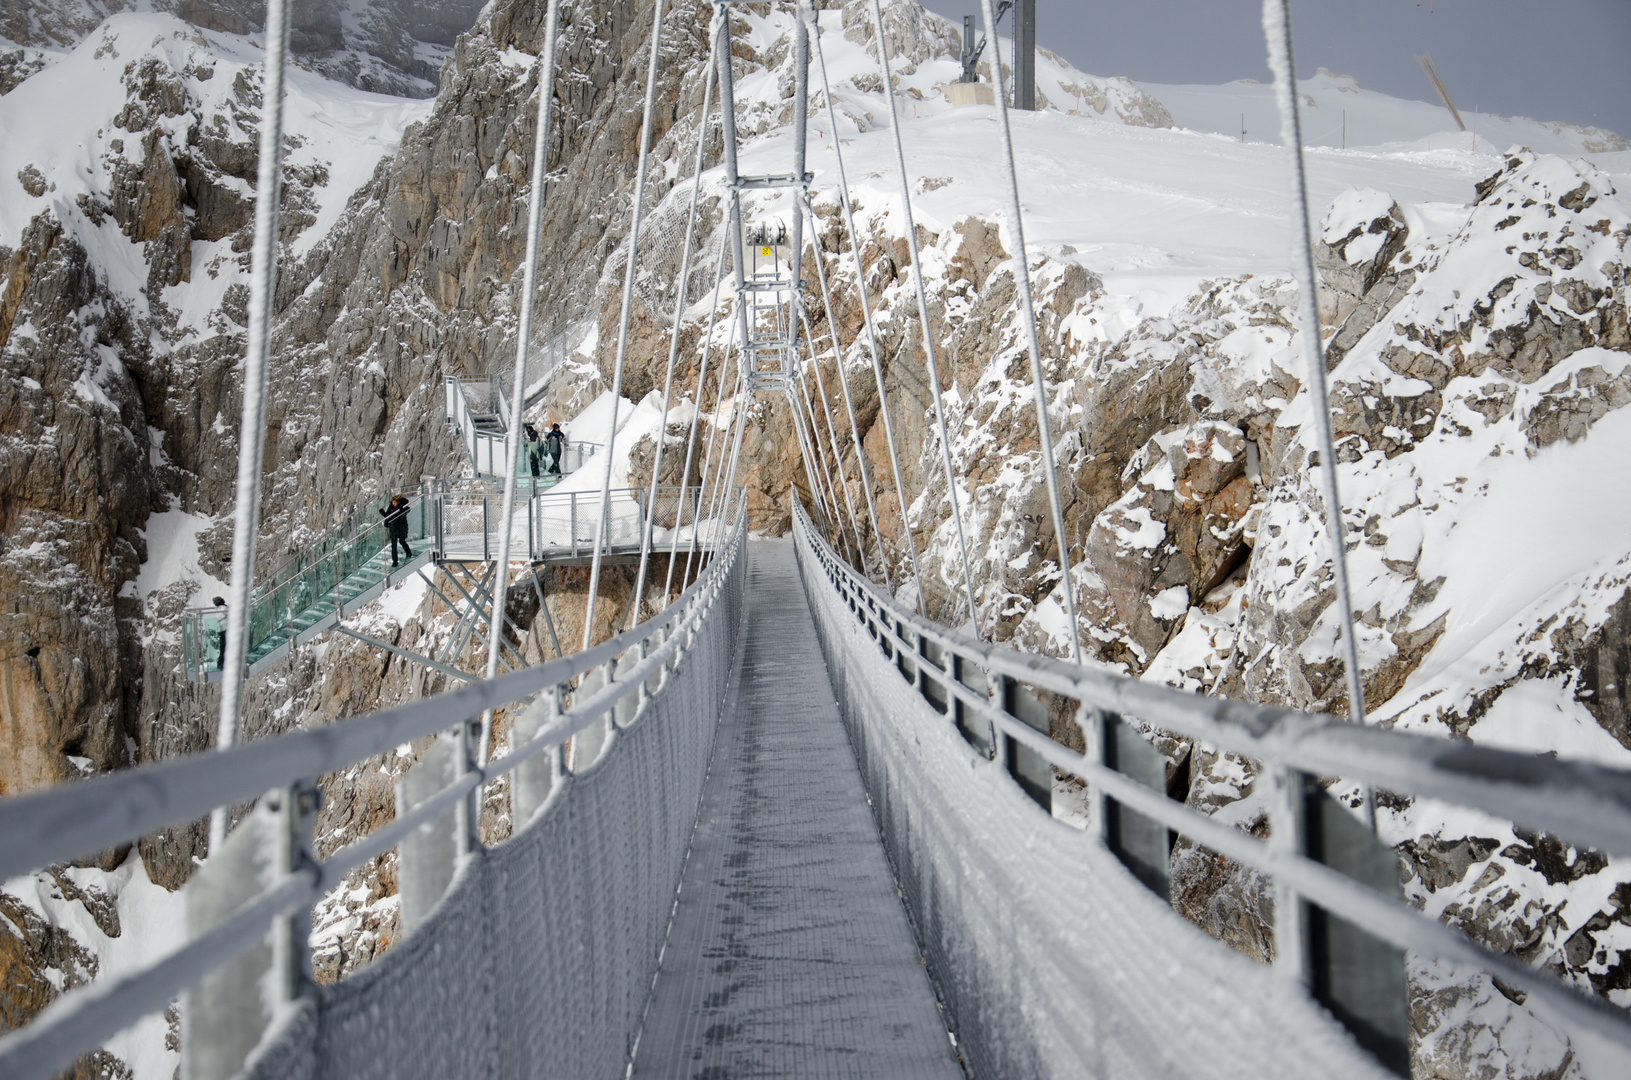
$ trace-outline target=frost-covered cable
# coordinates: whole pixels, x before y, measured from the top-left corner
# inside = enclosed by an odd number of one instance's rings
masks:
[[[658,434],[642,535],[640,561],[636,577],[634,598],[629,611],[627,627],[632,627],[638,619],[653,536],[658,485],[666,441],[668,417],[671,408],[673,384],[692,258],[696,222],[714,81],[714,62],[719,46],[719,37],[714,35],[704,76],[704,98],[696,145],[694,168],[695,174],[690,198],[671,338],[665,373],[662,419]],[[684,501],[684,474],[682,474],[675,527],[677,532]]]
[[[721,501],[721,521],[712,529],[711,543],[716,551],[719,540],[719,534],[725,526],[723,518],[728,511],[735,493],[735,483],[746,427],[750,416],[751,404],[751,399],[738,410],[739,414],[729,466],[726,472]],[[739,401],[748,397],[747,362],[745,352],[738,356],[738,380],[736,397]]]
[[[862,572],[870,575],[867,564],[862,530],[843,468],[841,447],[836,434],[836,427],[832,414],[832,405],[827,393],[808,318],[801,303],[799,315],[804,327],[811,366],[814,370],[818,392],[822,401],[837,479],[843,491],[845,506],[848,512],[855,543],[855,549],[861,564]],[[808,387],[804,385],[803,390],[807,399],[813,403]]]
[[[720,431],[719,418],[725,397],[724,393],[732,363],[729,339],[732,335],[728,333],[724,347],[725,355],[721,364],[715,395],[715,407],[710,426],[709,442],[700,479],[703,490],[698,506],[705,506],[709,516],[703,519],[712,522],[712,514],[717,498],[708,496],[707,490],[711,483],[716,497],[720,486],[718,472],[723,469],[723,456],[716,462],[714,456]],[[695,525],[692,531],[682,582],[689,580],[692,564],[697,552],[701,533],[700,525]],[[741,302],[739,293],[733,301],[733,319]],[[713,325],[710,321],[708,343],[712,341]],[[737,420],[733,404],[732,425]],[[716,288],[716,311],[718,293]],[[710,525],[710,534],[715,530]]]
[[[891,467],[902,515],[902,529],[918,597],[917,609],[926,615],[926,605],[917,553],[909,522],[909,515],[892,423],[888,408],[879,348],[865,281],[865,269],[861,255],[858,232],[855,226],[835,109],[819,31],[812,35],[832,132],[839,180],[838,193],[846,227],[849,231],[871,364],[879,395],[879,411],[884,428]],[[883,537],[879,532],[880,556],[883,552]]]
[[[722,230],[719,238],[714,274],[716,283],[714,289],[698,372],[691,419],[688,431],[686,457],[681,473],[682,495],[693,464],[697,430],[700,420],[713,334],[723,280],[722,274],[726,235]],[[664,588],[665,603],[670,595],[678,549],[681,520],[677,520],[672,536]],[[700,525],[699,515],[702,508],[703,481],[707,477],[705,472],[699,478],[696,500],[692,510],[692,526],[693,542]]]
[[[1011,225],[1016,246],[1015,264],[1021,311],[1027,337],[1041,450],[1062,579],[1073,659],[1079,664],[1083,659],[1076,613],[1068,539],[1065,530],[1050,423],[1047,410],[1047,390],[1036,323],[1035,308],[1028,268],[1021,207],[1007,105],[1004,96],[1001,66],[999,61],[993,65],[999,126],[1004,151],[999,156],[1007,182]],[[981,0],[988,38],[994,42],[997,38],[993,0]]]
[[[933,341],[927,297],[915,227],[899,112],[896,105],[882,19],[880,0],[873,0],[872,5],[878,52],[878,63],[891,116],[890,120],[913,279],[919,312],[922,341],[935,408],[936,426],[942,452],[942,462],[958,544],[965,589],[975,635],[980,636],[978,609],[973,587],[968,547],[958,496],[958,484],[952,453],[943,397],[939,381],[936,349]]]
[[[749,358],[746,349],[736,350],[736,374],[733,400],[731,434],[731,450],[728,464],[721,458],[720,474],[716,479],[714,504],[710,514],[710,545],[717,544],[719,534],[725,526],[724,518],[730,506],[741,446],[745,437],[745,430],[751,414],[751,401],[749,387]],[[746,320],[745,311],[741,317]]]
[[[552,121],[559,0],[548,0],[544,45],[538,62],[541,66],[538,81],[539,103],[535,134],[531,192],[518,324],[514,381],[504,459],[506,467],[502,506],[497,578],[494,586],[485,678],[497,676],[504,631],[513,524],[530,340],[537,276],[537,262],[545,194],[549,137]],[[482,712],[478,764],[485,765],[491,753],[493,710]]]
[[[796,374],[793,396],[800,409],[811,447],[812,458],[820,467],[821,478],[824,484],[832,514],[831,527],[837,546],[847,546],[844,532],[842,510],[830,460],[822,452],[819,425],[812,400],[809,396],[802,376],[802,361],[794,360],[800,370]]]
[[[802,405],[793,387],[788,386],[785,391],[788,403],[812,495],[812,500],[817,508],[828,535],[836,544],[839,538],[835,534],[837,523],[835,499],[817,471],[814,448]]]
[[[655,0],[652,35],[643,106],[641,131],[619,323],[619,331],[611,389],[611,416],[605,451],[606,460],[601,493],[601,508],[593,554],[581,648],[586,649],[592,644],[593,621],[605,545],[610,543],[611,476],[615,457],[618,407],[627,349],[639,236],[651,137],[654,99],[660,53],[660,37],[663,23],[665,0]]]
[[[242,379],[242,404],[233,524],[232,556],[216,749],[227,749],[236,742],[242,701],[259,516],[271,328],[277,279],[277,243],[281,186],[283,89],[289,25],[286,0],[268,0],[259,152],[248,306],[248,329]],[[209,851],[218,851],[225,838],[229,808],[222,807],[211,814]]]
[[[836,375],[841,387],[848,417],[864,495],[873,533],[879,545],[879,565],[882,571],[886,588],[893,594],[893,587],[875,507],[866,456],[862,444],[851,392],[848,383],[843,352],[837,333],[830,292],[825,275],[824,262],[818,244],[815,259],[827,323],[832,340]],[[812,237],[815,237],[813,206],[806,192],[804,207],[810,219]]]
[[[1287,151],[1294,234],[1291,253],[1299,288],[1299,311],[1306,371],[1306,382],[1321,460],[1321,469],[1326,489],[1326,519],[1332,539],[1336,598],[1345,638],[1345,660],[1350,719],[1363,724],[1365,716],[1361,674],[1346,559],[1345,531],[1339,491],[1317,302],[1318,279],[1315,272],[1304,159],[1302,151],[1288,0],[1264,0],[1262,20],[1281,120],[1281,137]],[[1365,793],[1366,817],[1373,816],[1368,788]]]

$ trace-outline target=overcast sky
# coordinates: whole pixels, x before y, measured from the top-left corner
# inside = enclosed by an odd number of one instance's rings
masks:
[[[1459,109],[1602,127],[1631,137],[1631,0],[1320,0],[1292,0],[1292,14],[1298,72],[1309,76],[1320,66],[1357,78],[1362,86],[1399,97],[1437,101],[1413,56],[1428,51]],[[1258,0],[1038,0],[1038,43],[1061,54],[1086,73],[1162,83],[1220,83],[1246,77],[1268,80]],[[957,20],[980,11],[978,0],[923,0],[927,8]],[[1003,37],[1011,35],[1011,15],[1004,17]]]

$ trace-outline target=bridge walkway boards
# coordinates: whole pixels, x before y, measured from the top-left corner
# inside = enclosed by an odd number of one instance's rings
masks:
[[[752,559],[741,642],[674,919],[632,1072],[636,1080],[743,1080],[748,1077],[954,1079],[962,1077],[895,885],[838,712],[789,541],[755,541],[750,548]]]

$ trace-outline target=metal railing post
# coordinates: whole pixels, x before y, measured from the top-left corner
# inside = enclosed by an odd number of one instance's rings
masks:
[[[277,792],[277,802],[268,804],[279,816],[279,827],[270,841],[276,844],[273,863],[279,876],[286,877],[302,871],[315,864],[310,847],[313,818],[321,803],[320,792],[313,781],[303,780]],[[276,994],[280,1005],[292,1003],[309,992],[311,987],[309,940],[310,934],[310,908],[304,906],[274,921],[272,937],[272,968],[276,984]]]
[[[481,849],[480,828],[483,788],[478,784],[469,794],[458,800],[455,817],[455,840],[457,854],[462,857]],[[455,727],[455,779],[461,779],[474,769],[475,740],[472,736],[472,725],[475,721],[467,718]]]
[[[1306,846],[1306,823],[1303,797],[1303,775],[1292,768],[1269,768],[1272,786],[1269,843],[1276,854],[1289,857],[1302,854]],[[1274,937],[1276,969],[1289,979],[1305,986],[1309,981],[1306,916],[1303,902],[1297,892],[1281,879],[1275,886],[1275,914]]]

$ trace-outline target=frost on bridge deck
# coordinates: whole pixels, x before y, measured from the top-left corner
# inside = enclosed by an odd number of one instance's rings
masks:
[[[753,544],[743,637],[672,927],[634,1067],[635,1078],[737,1080],[747,1077],[961,1078],[889,867],[837,709],[788,540]]]

